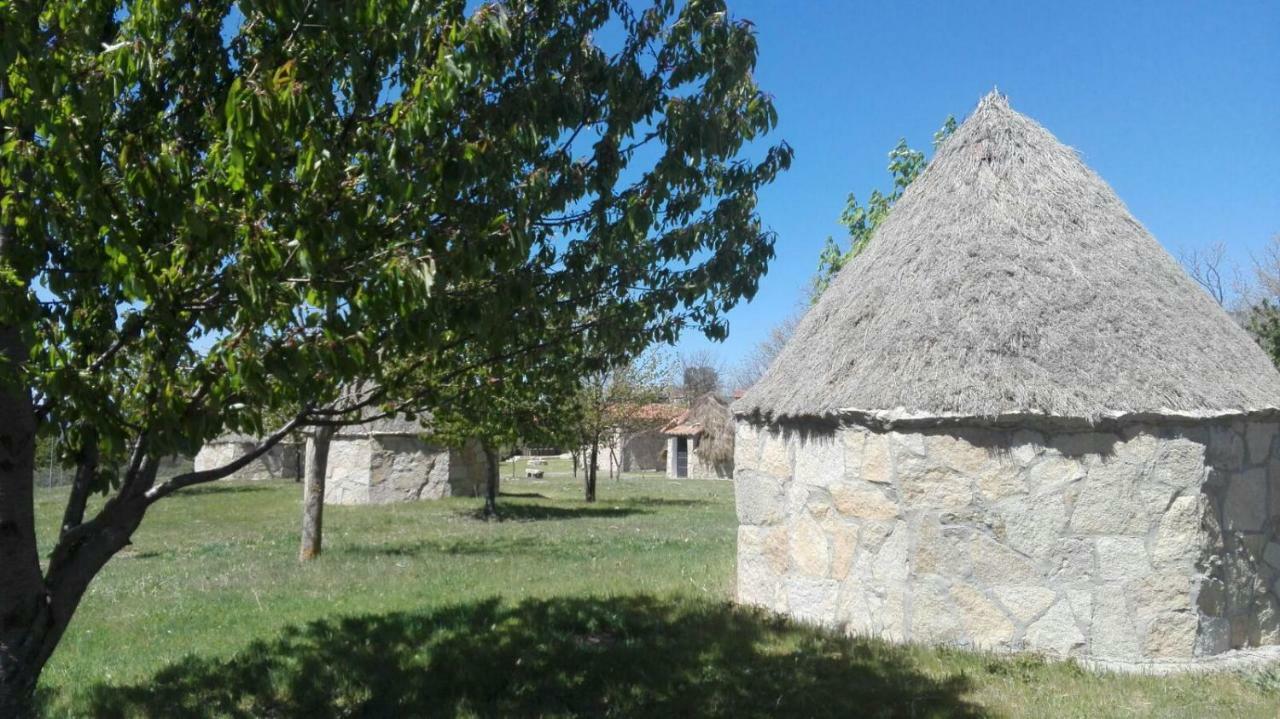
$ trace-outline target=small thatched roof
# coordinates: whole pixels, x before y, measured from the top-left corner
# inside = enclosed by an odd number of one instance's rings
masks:
[[[992,92],[943,145],[927,169],[909,187],[861,255],[847,265],[807,315],[766,375],[733,407],[737,413],[779,419],[885,413],[910,417],[1038,415],[1094,420],[1127,415],[1207,415],[1280,408],[1280,375],[1250,337],[1199,287],[1132,216],[1110,187],[1044,128],[1010,108],[1004,96]]]
[[[690,408],[670,421],[661,433],[672,436],[699,437],[702,456],[708,461],[715,463],[732,462],[735,430],[733,416],[728,406],[711,392],[694,401]]]

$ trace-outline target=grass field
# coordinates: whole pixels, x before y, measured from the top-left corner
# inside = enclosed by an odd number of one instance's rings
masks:
[[[479,500],[463,499],[374,507],[327,507],[324,556],[304,566],[296,561],[300,486],[292,483],[224,483],[188,492],[156,505],[127,552],[110,563],[93,587],[44,677],[42,696],[48,716],[410,717],[415,716],[1039,716],[1278,717],[1280,674],[1163,678],[1096,675],[1071,665],[849,639],[731,606],[735,521],[730,483],[643,478],[601,482],[599,503],[582,504],[579,487],[554,460],[544,480],[507,480],[500,503],[505,521],[490,524],[475,518]],[[53,537],[63,494],[42,489],[37,503],[44,539]]]

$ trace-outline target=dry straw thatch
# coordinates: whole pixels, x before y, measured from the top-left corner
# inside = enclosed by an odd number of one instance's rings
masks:
[[[845,268],[804,319],[765,377],[733,406],[736,413],[767,418],[807,418],[883,412],[915,416],[993,417],[1018,414],[1095,419],[1132,414],[1215,414],[1276,409],[1280,404],[1280,375],[1257,346],[1129,213],[1110,187],[1043,127],[1011,109],[1004,97],[995,92],[983,100],[901,198],[865,251]]]
[[[728,406],[711,392],[697,399],[685,413],[673,420],[663,431],[668,434],[699,436],[698,453],[703,461],[716,466],[727,466],[732,464],[734,455],[735,427],[733,416]]]

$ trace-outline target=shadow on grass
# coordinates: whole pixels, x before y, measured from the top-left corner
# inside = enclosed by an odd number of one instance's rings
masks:
[[[633,497],[622,500],[625,504],[643,507],[690,507],[711,505],[710,501],[698,499],[676,499],[656,497]]]
[[[597,506],[587,505],[575,507],[560,507],[537,504],[509,503],[499,503],[497,508],[498,518],[504,521],[543,521],[623,517],[640,514],[651,514],[648,510],[623,506]],[[460,514],[475,519],[485,519],[482,508],[463,512]]]
[[[249,484],[245,483],[227,484],[209,483],[211,484],[199,485],[185,488],[171,495],[172,498],[188,498],[211,495],[226,494],[236,494],[269,491],[272,487],[261,484]],[[274,482],[270,484],[277,486],[285,482]],[[295,483],[289,480],[290,485]]]
[[[522,554],[544,554],[548,548],[546,544],[527,537],[494,537],[474,540],[422,540],[392,544],[360,544],[340,545],[328,551],[335,554],[346,554],[369,557],[385,556],[396,557],[417,557],[428,554],[459,556],[494,554],[499,555]]]
[[[499,497],[525,498],[540,499],[550,499],[546,495],[534,492],[510,492],[503,491],[499,492]]]
[[[186,657],[137,686],[93,686],[83,696],[86,714],[98,717],[243,717],[608,716],[705,716],[976,717],[981,713],[962,698],[969,684],[962,674],[939,680],[922,673],[903,650],[875,641],[848,639],[725,604],[637,596],[607,599],[568,598],[526,601],[513,607],[491,599],[426,613],[380,615],[322,621],[288,629],[277,639],[255,642],[227,661]]]

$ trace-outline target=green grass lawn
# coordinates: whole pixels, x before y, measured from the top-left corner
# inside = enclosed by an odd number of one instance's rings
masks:
[[[507,480],[500,502],[506,521],[490,524],[475,518],[479,500],[462,499],[373,507],[328,507],[325,516],[325,554],[306,566],[296,562],[300,486],[292,483],[224,483],[183,493],[154,507],[130,548],[99,576],[44,676],[42,694],[49,716],[241,717],[410,716],[1041,716],[1278,717],[1280,674],[1165,678],[1094,675],[1074,665],[846,639],[731,605],[735,524],[731,483],[656,479],[601,480],[599,503],[583,504],[578,483],[556,471],[543,480]],[[56,528],[63,492],[41,489],[38,508],[46,548]]]

